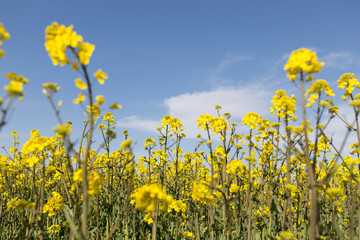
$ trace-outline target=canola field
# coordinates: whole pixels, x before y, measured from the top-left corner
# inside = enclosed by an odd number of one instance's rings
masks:
[[[112,113],[103,111],[106,96],[97,96],[93,91],[94,84],[105,84],[109,76],[100,69],[94,73],[88,72],[87,67],[95,47],[74,31],[73,27],[53,23],[45,29],[45,47],[53,64],[69,67],[80,74],[74,83],[80,94],[72,103],[83,105],[85,110],[84,127],[80,142],[76,144],[72,141],[72,122],[62,122],[59,109],[63,102],[55,103],[55,96],[61,87],[55,83],[44,83],[43,92],[59,122],[52,137],[41,136],[37,130],[32,130],[30,139],[21,143],[18,133],[14,130],[11,135],[13,146],[0,156],[0,239],[171,239],[224,240],[237,239],[252,240],[265,239],[360,239],[360,202],[359,153],[360,131],[359,127],[360,83],[353,73],[346,73],[338,77],[338,87],[343,90],[343,96],[336,96],[327,81],[315,78],[314,74],[321,72],[323,63],[319,62],[316,53],[308,49],[298,49],[293,52],[284,68],[289,79],[299,86],[300,99],[288,95],[285,90],[278,90],[273,94],[271,111],[276,121],[270,121],[253,112],[246,114],[240,122],[232,122],[231,115],[216,104],[213,113],[201,114],[196,122],[200,133],[192,152],[183,152],[182,141],[185,136],[180,118],[165,116],[157,130],[159,139],[148,138],[143,145],[146,155],[135,156],[132,150],[133,142],[126,130],[120,133]],[[9,82],[5,87],[6,95],[0,99],[1,113],[0,128],[6,127],[6,119],[15,101],[24,99],[23,86],[29,82],[27,78],[15,73],[4,73]],[[335,147],[328,124],[339,117],[345,123],[344,132],[355,131],[357,139],[354,143]],[[339,108],[333,104],[335,96],[343,99],[353,110],[353,122],[347,122],[338,114]],[[11,36],[0,22],[0,47]],[[112,140],[116,138],[124,139],[120,147],[112,145]],[[102,143],[92,144],[95,133],[102,137]],[[113,112],[122,107],[116,102],[109,106]],[[1,60],[6,59],[5,52],[0,49]],[[310,113],[315,115],[313,123],[308,120]],[[246,129],[246,134],[239,134],[239,128]],[[343,156],[343,150],[351,148],[348,154]]]

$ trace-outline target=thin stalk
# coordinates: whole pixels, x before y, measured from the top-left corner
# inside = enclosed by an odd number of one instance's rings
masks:
[[[318,218],[317,187],[315,173],[314,165],[311,164],[309,151],[309,142],[307,130],[308,130],[308,126],[306,112],[306,102],[304,84],[304,73],[300,70],[301,80],[300,78],[301,84],[302,110],[303,114],[304,131],[305,143],[304,151],[305,159],[307,165],[307,169],[309,177],[309,183],[310,205],[310,240],[314,240],[319,239]]]
[[[82,168],[83,172],[83,181],[82,185],[83,201],[82,215],[81,218],[82,222],[81,227],[81,231],[83,238],[87,239],[88,229],[88,222],[89,206],[88,183],[88,171],[87,173],[88,165],[88,161],[90,157],[90,150],[92,139],[94,119],[93,112],[93,102],[92,87],[90,81],[90,79],[87,72],[86,65],[82,64],[81,65],[82,69],[84,73],[88,88],[88,94],[90,106],[89,120],[90,122],[89,127],[89,131],[87,137],[87,142],[85,152],[85,156],[83,160]],[[91,161],[90,165],[91,169],[94,161]]]

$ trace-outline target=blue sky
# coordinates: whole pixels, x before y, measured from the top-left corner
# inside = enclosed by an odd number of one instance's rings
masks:
[[[191,138],[197,134],[196,120],[199,115],[206,113],[215,114],[214,104],[222,105],[224,112],[233,113],[232,121],[240,123],[243,115],[254,110],[265,118],[271,117],[269,111],[271,98],[277,89],[284,89],[290,94],[298,94],[298,89],[286,77],[283,67],[290,53],[298,48],[307,47],[317,51],[319,58],[327,64],[316,77],[328,80],[340,99],[336,81],[343,72],[354,72],[357,76],[360,65],[360,24],[360,1],[211,1],[207,0],[157,1],[36,1],[2,1],[0,20],[11,35],[10,39],[4,42],[2,47],[7,55],[0,60],[0,73],[15,72],[28,78],[31,82],[25,86],[25,101],[16,104],[9,122],[0,134],[0,145],[10,146],[10,131],[17,130],[23,141],[28,140],[31,129],[38,129],[42,135],[49,136],[53,135],[52,128],[58,124],[54,114],[42,91],[42,84],[46,82],[57,82],[62,88],[54,99],[64,101],[61,113],[63,119],[74,121],[73,140],[77,140],[82,126],[83,115],[81,107],[71,103],[79,92],[74,85],[74,79],[80,76],[69,67],[53,66],[44,47],[44,30],[54,21],[67,26],[73,23],[75,31],[96,46],[89,65],[90,74],[100,68],[110,76],[105,85],[95,85],[95,94],[105,95],[108,107],[115,100],[123,106],[122,110],[114,112],[118,125],[119,138],[123,129],[128,129],[131,137],[138,140],[137,149],[141,149],[145,137],[157,137],[155,129],[163,116],[170,114],[181,119],[187,135]],[[340,122],[333,126],[335,132],[341,133],[346,131]],[[2,85],[6,84],[5,78],[1,76]],[[349,112],[344,110],[344,116]]]

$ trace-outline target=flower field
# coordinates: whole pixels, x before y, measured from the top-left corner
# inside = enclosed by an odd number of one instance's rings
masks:
[[[319,73],[324,63],[318,61],[316,53],[308,49],[298,49],[291,54],[284,68],[289,79],[299,86],[301,99],[288,95],[285,90],[277,90],[272,99],[271,113],[276,121],[272,122],[253,112],[246,114],[239,123],[231,122],[231,114],[224,111],[221,106],[216,105],[213,112],[200,115],[197,121],[199,133],[192,152],[183,152],[182,145],[185,136],[181,120],[169,115],[164,117],[158,129],[158,139],[148,138],[143,144],[145,156],[135,156],[132,150],[133,142],[127,131],[119,130],[112,112],[104,112],[105,96],[96,95],[93,90],[95,84],[105,84],[109,76],[101,69],[92,74],[87,69],[95,46],[74,31],[72,27],[53,23],[45,29],[45,47],[53,64],[69,67],[80,75],[73,83],[80,93],[73,103],[81,105],[84,110],[84,126],[80,142],[73,143],[72,122],[62,120],[60,112],[61,102],[56,103],[54,97],[61,87],[56,83],[44,83],[43,92],[58,119],[58,124],[52,137],[41,136],[37,130],[32,130],[30,140],[21,143],[19,134],[14,130],[11,135],[13,146],[0,156],[0,239],[202,239],[242,239],[246,240],[273,239],[360,239],[360,176],[359,143],[360,83],[353,73],[345,73],[338,78],[338,87],[343,90],[342,101],[346,101],[353,110],[353,122],[348,122],[338,114],[339,108],[334,103],[335,94],[327,81],[315,78],[314,74]],[[0,129],[5,127],[9,112],[16,101],[24,98],[23,85],[29,82],[27,78],[15,73],[8,73],[4,75],[9,81],[9,85],[5,86],[6,94],[0,101],[1,112]],[[337,117],[344,122],[344,133],[356,132],[357,142],[335,147],[328,124]],[[11,36],[0,22],[0,45]],[[115,112],[122,107],[116,102],[107,107]],[[111,142],[116,138],[124,139],[118,148]],[[102,138],[102,143],[93,143],[96,134]],[[6,59],[5,53],[0,47],[0,58]],[[310,123],[308,114],[313,114],[314,121]],[[343,150],[349,148],[349,154],[343,155]]]

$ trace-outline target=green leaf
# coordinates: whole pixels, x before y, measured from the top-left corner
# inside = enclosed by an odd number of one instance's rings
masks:
[[[78,227],[75,224],[70,213],[70,210],[68,206],[66,205],[64,205],[64,213],[67,220],[70,228],[72,232],[73,233],[75,238],[79,240],[84,240],[82,236],[78,231]]]

